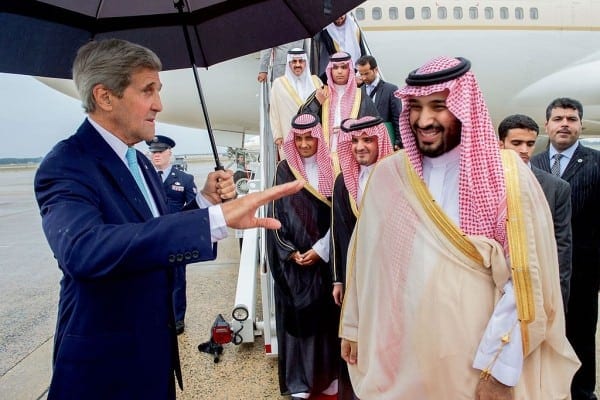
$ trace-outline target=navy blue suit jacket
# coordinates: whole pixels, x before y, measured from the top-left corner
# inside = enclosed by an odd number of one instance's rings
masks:
[[[600,254],[600,213],[598,208],[600,203],[600,152],[596,150],[578,144],[574,153],[561,178],[569,183],[571,190],[571,199],[572,217],[571,221],[573,250],[573,279],[571,285],[571,293],[579,288],[580,283],[590,287],[597,291],[600,283],[599,276]],[[550,172],[550,162],[547,150],[531,158],[531,163],[540,169]],[[578,264],[589,266],[584,269],[577,269]]]
[[[569,184],[565,181],[553,175],[534,166],[531,168],[543,191],[547,200],[552,216],[558,256],[560,282],[564,308],[567,309],[570,287],[570,281],[572,273],[572,243],[571,220],[571,192]]]
[[[44,232],[63,275],[61,286],[53,361],[53,374],[48,399],[175,399],[174,371],[180,374],[176,335],[173,324],[172,290],[173,266],[215,258],[215,252],[211,241],[208,210],[198,209],[154,218],[128,168],[86,119],[74,135],[56,145],[41,163],[35,178],[35,193],[40,208]],[[161,215],[167,213],[164,193],[158,176],[149,160],[138,152],[138,161]]]
[[[388,122],[392,124],[394,134],[394,138],[390,137],[392,144],[402,148],[402,143],[399,128],[399,118],[402,106],[399,98],[395,97],[394,93],[399,88],[395,85],[384,81],[380,79],[379,83],[369,96],[366,91],[366,85],[362,84],[361,89],[364,96],[374,97],[374,103],[380,116],[384,122]]]

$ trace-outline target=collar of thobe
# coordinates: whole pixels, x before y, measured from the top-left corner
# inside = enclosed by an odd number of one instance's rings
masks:
[[[342,85],[334,84],[334,87],[336,91],[340,97],[344,94],[346,89],[346,85]]]
[[[423,157],[423,178],[433,198],[442,208],[447,215],[459,226],[459,198],[458,194],[459,176],[460,154],[460,145],[456,148],[435,158]]]
[[[364,184],[366,184],[366,181],[372,168],[374,164],[372,164],[367,166],[361,165],[360,164],[359,181],[359,185],[363,186],[364,189]]]
[[[316,154],[306,158],[302,158],[308,183],[315,188],[318,188],[318,164],[316,158]]]
[[[360,205],[364,191],[370,172],[371,171],[374,164],[370,164],[372,165],[366,166],[360,165],[360,169],[358,179],[357,201],[357,205]]]
[[[341,104],[343,96],[346,90],[346,85],[340,85],[334,84],[335,89],[337,93],[337,104],[333,105],[335,107],[334,120],[334,127],[338,127],[340,125],[341,121]]]
[[[431,168],[436,168],[445,167],[450,164],[458,162],[460,159],[460,145],[453,149],[437,157],[429,157],[423,156],[423,166],[425,167],[427,166]]]

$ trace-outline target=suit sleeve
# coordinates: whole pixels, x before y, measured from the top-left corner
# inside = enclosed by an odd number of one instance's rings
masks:
[[[197,193],[197,188],[195,184],[193,176],[189,174],[186,174],[187,181],[185,185],[185,199],[186,197],[185,203],[186,205],[191,203],[191,202],[195,200]]]
[[[554,225],[554,229],[557,247],[559,262],[559,269],[560,283],[564,307],[566,312],[570,290],[570,282],[572,271],[572,241],[571,218],[571,192],[569,184],[565,182],[557,186],[556,191]]]
[[[402,149],[402,142],[400,134],[399,123],[400,114],[401,110],[401,101],[394,94],[395,90],[397,90],[397,86],[394,86],[389,95],[390,95],[389,103],[391,120],[395,135],[395,141],[393,144],[398,147]]]
[[[112,176],[97,166],[95,161],[66,149],[62,151],[53,151],[41,164],[35,177],[35,193],[40,209],[43,229],[55,257],[64,273],[76,278],[90,280],[167,268],[177,265],[214,259],[215,255],[211,241],[208,210],[196,210],[166,215],[144,221],[131,202],[123,193],[118,184],[123,178]],[[72,162],[75,156],[78,162]]]

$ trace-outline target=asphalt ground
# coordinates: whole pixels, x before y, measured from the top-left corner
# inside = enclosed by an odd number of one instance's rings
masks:
[[[41,229],[41,220],[33,193],[33,178],[36,166],[13,168],[0,168],[0,399],[21,400],[45,400],[51,375],[52,344],[56,318],[60,274]],[[217,314],[222,313],[227,321],[234,302],[239,254],[239,245],[234,233],[230,231],[230,236],[219,244],[219,256],[214,262],[192,264],[187,267],[187,291],[188,303],[185,332],[178,337],[184,382],[184,391],[178,391],[177,398],[186,400],[211,399],[286,399],[279,395],[277,376],[277,360],[264,356],[262,336],[256,337],[255,343],[238,345],[226,344],[219,363],[214,363],[212,355],[199,352],[197,346],[209,339],[211,326]],[[201,185],[213,166],[210,162],[191,163],[188,172],[193,173],[197,185]],[[261,318],[260,304],[257,308],[257,318]]]
[[[41,229],[41,220],[33,192],[33,179],[36,166],[24,168],[0,168],[0,399],[21,400],[45,399],[51,375],[52,344],[56,318],[60,273]],[[239,244],[233,231],[230,236],[219,244],[218,258],[214,262],[192,264],[187,267],[187,294],[188,302],[185,333],[179,336],[180,355],[184,380],[184,391],[178,393],[177,399],[283,399],[278,390],[276,360],[264,356],[262,337],[256,337],[255,343],[239,345],[226,344],[219,363],[214,363],[212,355],[199,352],[197,346],[210,338],[210,329],[217,314],[222,313],[227,321],[234,303],[239,257]],[[214,168],[210,162],[189,164],[188,172],[192,173],[198,186],[202,184],[207,173]]]

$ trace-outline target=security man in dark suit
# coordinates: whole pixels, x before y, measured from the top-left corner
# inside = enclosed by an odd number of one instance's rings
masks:
[[[582,128],[583,106],[579,101],[568,98],[557,98],[550,103],[546,110],[545,130],[549,137],[550,145],[548,149],[532,158],[532,164],[567,181],[571,186],[573,248],[571,288],[566,317],[566,334],[582,364],[573,379],[571,390],[573,400],[590,399],[598,399],[594,393],[596,382],[595,336],[598,317],[598,300],[600,261],[600,152],[582,145],[578,141]]]
[[[498,127],[499,144],[501,148],[515,150],[524,162],[530,166],[543,191],[552,215],[559,266],[559,274],[562,298],[565,312],[567,311],[572,271],[572,242],[571,219],[571,192],[569,184],[558,177],[531,165],[530,159],[533,154],[537,137],[539,133],[539,126],[531,117],[520,114],[515,114],[504,118]]]
[[[152,155],[152,162],[162,180],[167,201],[167,205],[171,214],[182,210],[186,204],[191,203],[195,198],[197,194],[197,190],[193,176],[173,166],[171,162],[172,156],[172,148],[175,147],[175,141],[168,137],[161,135],[157,135],[151,140],[146,142]],[[182,265],[175,268],[173,292],[173,302],[175,317],[175,324],[177,335],[183,333],[185,326],[186,296],[186,266]]]
[[[384,81],[380,78],[376,59],[372,56],[366,55],[359,58],[356,63],[356,69],[363,83],[361,87],[363,94],[369,96],[373,101],[381,118],[384,122],[395,150],[402,149],[402,145],[399,128],[399,117],[401,110],[401,101],[393,95],[398,88],[396,85]]]

